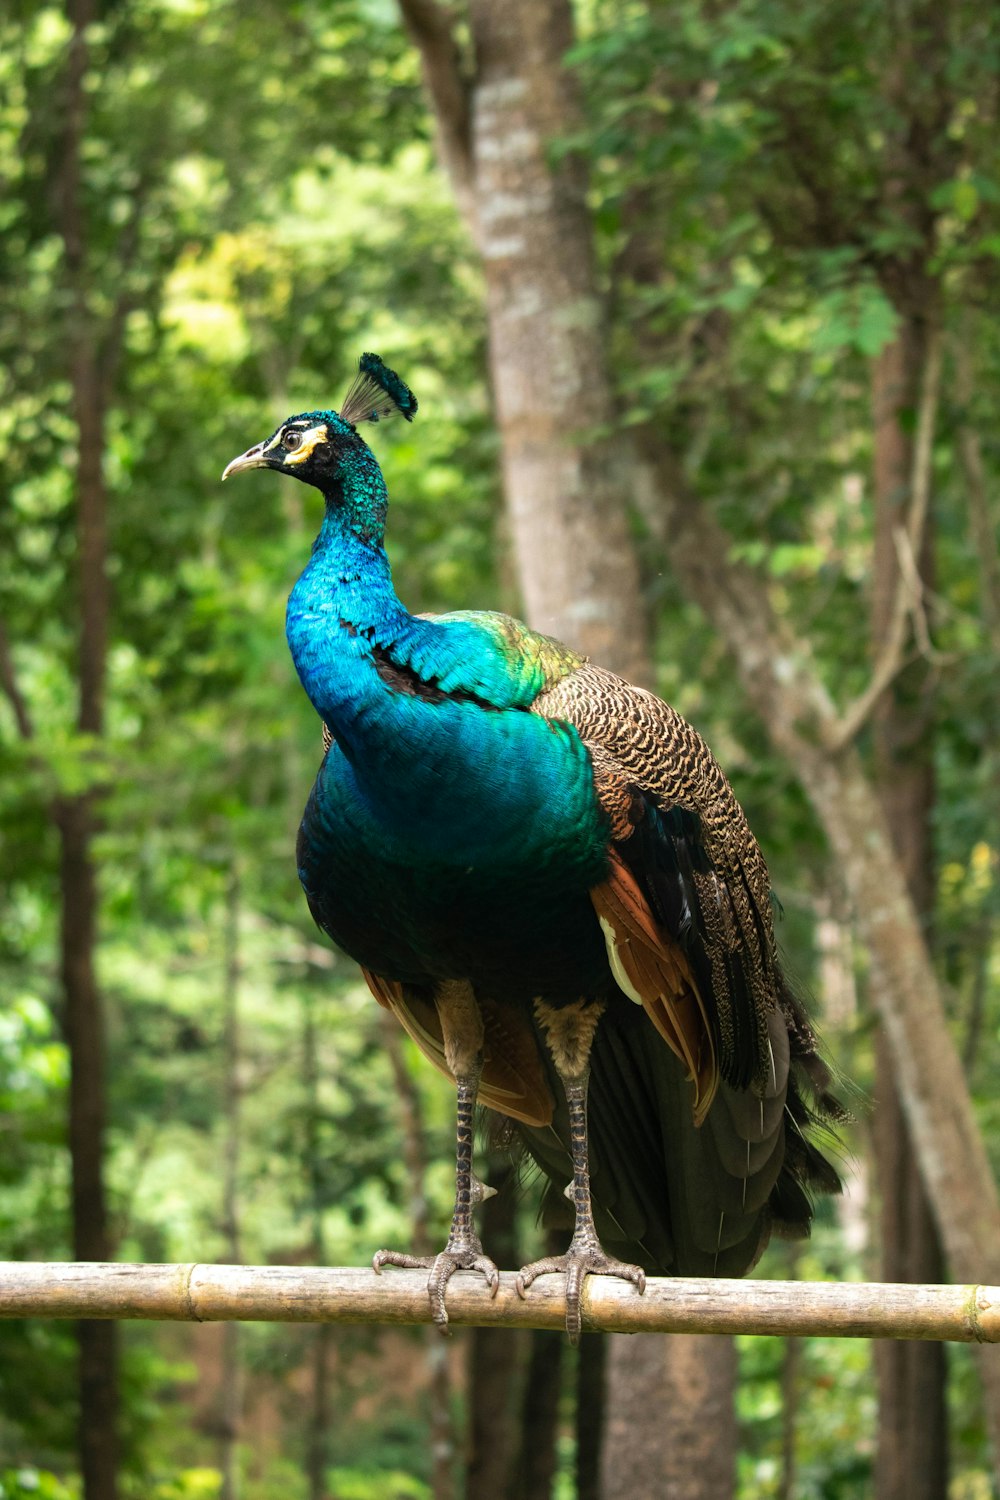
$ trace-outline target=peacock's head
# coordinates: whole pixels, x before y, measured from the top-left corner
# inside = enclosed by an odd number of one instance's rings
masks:
[[[358,422],[379,422],[399,412],[409,422],[417,411],[417,401],[407,386],[377,355],[366,353],[359,360],[359,371],[339,413],[332,410],[311,411],[287,418],[271,436],[228,463],[221,479],[255,468],[267,468],[288,474],[327,492],[334,486],[349,457],[369,450],[357,431]]]

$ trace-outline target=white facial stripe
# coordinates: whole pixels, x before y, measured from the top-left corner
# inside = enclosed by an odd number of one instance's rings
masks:
[[[286,456],[285,461],[286,465],[297,464],[304,462],[310,457],[318,444],[327,440],[327,427],[323,425],[308,430],[303,434],[300,445]]]
[[[283,429],[280,429],[265,447],[263,452],[270,452],[279,445],[282,437]]]

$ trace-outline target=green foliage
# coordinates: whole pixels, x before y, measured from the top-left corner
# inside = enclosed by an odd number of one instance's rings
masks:
[[[79,1483],[67,1483],[52,1473],[32,1467],[25,1466],[20,1468],[0,1471],[0,1500],[79,1500]]]
[[[312,930],[294,872],[294,829],[321,751],[314,715],[295,684],[283,641],[283,601],[319,522],[316,499],[295,485],[218,486],[224,463],[291,411],[340,401],[360,349],[376,348],[410,380],[422,404],[414,429],[376,435],[391,494],[390,543],[398,587],[412,609],[518,606],[498,538],[497,448],[486,385],[481,281],[433,158],[416,61],[389,6],[362,0],[240,6],[233,0],[133,0],[106,9],[92,32],[86,169],[88,313],[113,358],[106,449],[114,593],[106,733],[98,743],[75,728],[74,462],[76,431],[66,365],[67,275],[57,221],[67,27],[60,9],[34,0],[0,22],[0,608],[35,734],[23,743],[9,701],[0,699],[0,1257],[67,1257],[66,1061],[56,997],[58,874],[51,797],[102,789],[100,977],[108,1006],[111,1091],[108,1169],[119,1255],[153,1260],[226,1258],[219,1166],[226,1142],[223,995],[228,882],[239,878],[240,1251],[247,1260],[363,1262],[376,1244],[406,1242],[412,1190],[400,1154],[398,1105],[368,991]],[[682,1],[581,7],[584,35],[573,56],[588,97],[586,131],[552,150],[583,149],[591,158],[595,217],[628,425],[656,418],[744,560],[767,574],[776,606],[807,640],[830,690],[844,702],[867,681],[872,546],[870,363],[896,334],[900,315],[884,267],[912,247],[913,221],[880,190],[900,122],[882,87],[892,7],[742,0],[721,11]],[[959,455],[962,422],[978,430],[993,492],[1000,473],[993,418],[1000,381],[1000,339],[979,309],[995,301],[1000,183],[984,91],[997,68],[997,36],[982,5],[962,6],[945,61],[954,105],[932,155],[924,200],[936,216],[932,266],[950,336],[972,342],[975,392],[960,400],[949,367],[934,455],[938,569],[927,618],[935,649],[940,896],[935,941],[955,998],[956,1035],[974,1035],[973,1079],[990,1148],[1000,1156],[1000,1004],[996,674]],[[732,666],[644,538],[645,587],[657,629],[657,685],[714,745],[761,836],[788,914],[780,931],[795,968],[818,989],[816,910],[829,911],[830,871],[812,815],[740,694]],[[216,1349],[192,1329],[130,1328],[125,1357],[129,1495],[198,1500],[219,1494]],[[331,1488],[343,1498],[429,1493],[423,1346],[360,1331],[338,1336],[332,1370]],[[74,1352],[69,1327],[0,1322],[0,1500],[74,1497]],[[870,1489],[874,1390],[867,1344],[815,1342],[802,1353],[798,1495],[848,1498]],[[242,1458],[247,1500],[300,1496],[312,1342],[301,1329],[246,1329],[247,1386],[268,1431]],[[742,1493],[778,1493],[782,1345],[753,1339],[741,1346]],[[426,1120],[432,1233],[441,1234],[449,1204],[450,1096],[417,1064],[412,1077]],[[984,1441],[969,1360],[953,1360],[955,1465],[970,1496],[985,1475]],[[873,1269],[829,1217],[800,1271],[854,1277]],[[826,1023],[828,1045],[863,1084],[871,1078],[870,1032],[850,1016]],[[653,248],[654,276],[635,253],[638,224]]]
[[[797,1375],[801,1404],[792,1416],[799,1441],[794,1494],[802,1500],[861,1500],[872,1491],[874,1398],[870,1377],[871,1348],[860,1340],[799,1340]],[[748,1496],[770,1497],[780,1495],[783,1428],[787,1418],[781,1382],[790,1356],[789,1341],[741,1337],[738,1412],[743,1442],[740,1458],[739,1492]]]
[[[845,350],[854,351],[869,358],[875,358],[896,336],[900,320],[884,292],[870,283],[861,282],[852,286],[832,291],[819,299],[815,309],[817,325],[812,341],[815,352],[821,354]]]
[[[184,1470],[169,1480],[156,1484],[151,1493],[154,1500],[216,1500],[221,1493],[221,1476],[217,1470],[210,1468],[193,1468]]]
[[[330,1471],[330,1484],[340,1500],[430,1500],[431,1490],[427,1485],[415,1480],[405,1472],[383,1469],[361,1470],[337,1468]]]

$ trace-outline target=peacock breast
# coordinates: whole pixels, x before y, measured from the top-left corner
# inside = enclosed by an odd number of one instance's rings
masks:
[[[469,977],[492,986],[581,993],[606,981],[605,951],[587,893],[606,873],[608,832],[595,796],[589,755],[573,729],[519,710],[490,711],[469,703],[425,704],[412,700],[396,705],[394,735],[369,735],[362,753],[356,741],[333,742],[320,770],[302,822],[298,847],[300,876],[316,920],[353,958],[385,976],[413,981],[442,977]]]

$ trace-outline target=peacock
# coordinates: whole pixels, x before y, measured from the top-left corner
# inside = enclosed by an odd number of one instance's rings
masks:
[[[812,1029],[778,962],[767,865],[728,781],[696,729],[655,696],[500,612],[411,615],[394,591],[384,540],[388,493],[378,462],[357,427],[418,411],[411,389],[376,355],[364,354],[342,409],[301,412],[228,465],[222,479],[258,467],[289,475],[321,490],[326,510],[312,553],[287,602],[287,639],[301,683],[323,723],[326,751],[296,841],[299,877],[315,922],[361,967],[370,988],[457,1091],[456,1191],[448,1243],[434,1258],[379,1249],[372,1264],[426,1268],[433,1320],[447,1332],[446,1287],[456,1269],[480,1272],[495,1295],[499,1275],[477,1236],[472,1211],[486,1191],[473,1173],[473,1118],[477,1103],[501,1112],[548,1180],[547,1193],[569,1198],[576,1223],[567,1252],[523,1266],[515,1283],[521,1296],[542,1273],[565,1274],[568,1336],[579,1339],[584,1277],[609,1274],[644,1290],[646,1273],[740,1276],[755,1264],[773,1231],[802,1236],[810,1227],[814,1191],[838,1192],[840,1178],[815,1141],[814,1122],[839,1113]]]

